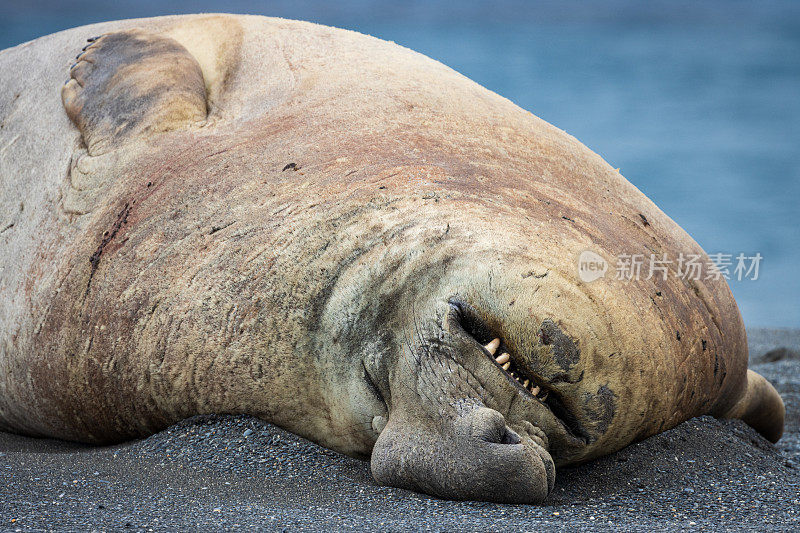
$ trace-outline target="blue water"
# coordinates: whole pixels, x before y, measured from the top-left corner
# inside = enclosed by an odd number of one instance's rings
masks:
[[[244,2],[179,1],[170,3],[146,0],[128,6],[99,1],[2,3],[0,7],[0,49],[72,26],[105,20],[175,13],[219,11],[262,14],[308,20],[356,30],[394,41],[434,57],[570,133],[604,157],[694,237],[707,251],[763,255],[759,279],[730,282],[748,326],[800,327],[800,231],[797,218],[800,195],[800,2],[783,1],[631,2],[616,0],[605,2],[428,1],[424,2],[304,1]]]

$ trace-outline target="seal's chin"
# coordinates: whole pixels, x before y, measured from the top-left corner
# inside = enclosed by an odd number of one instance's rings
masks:
[[[504,341],[500,333],[493,331],[490,327],[472,308],[452,298],[450,304],[454,311],[452,315],[466,334],[475,341],[510,385],[522,393],[523,397],[544,406],[570,436],[585,443],[590,439],[588,434],[575,415],[566,406],[560,397],[560,393],[545,379],[534,371],[524,358],[513,352]]]

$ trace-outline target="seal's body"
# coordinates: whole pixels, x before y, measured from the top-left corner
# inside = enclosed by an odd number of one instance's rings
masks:
[[[142,436],[198,413],[249,413],[344,453],[371,459],[373,475],[380,482],[446,497],[540,502],[553,486],[554,464],[575,463],[606,454],[700,414],[742,418],[774,441],[780,437],[784,405],[770,384],[748,369],[745,331],[733,297],[723,279],[686,280],[671,265],[666,278],[619,280],[610,275],[588,283],[579,277],[577,258],[587,249],[612,265],[621,254],[705,254],[693,240],[609,165],[570,136],[440,64],[396,45],[347,31],[280,19],[205,15],[116,22],[69,30],[2,52],[0,91],[0,424],[5,430],[102,444]],[[91,38],[59,90],[71,58]]]

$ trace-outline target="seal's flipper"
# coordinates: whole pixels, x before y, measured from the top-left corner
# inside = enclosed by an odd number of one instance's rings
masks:
[[[742,397],[723,417],[728,418],[739,418],[755,429],[771,442],[777,442],[782,435],[784,426],[785,406],[780,396],[771,384],[763,376],[749,369],[747,375],[747,389]]]
[[[174,129],[205,120],[207,112],[206,91],[203,73],[196,59],[177,40],[136,29],[132,29],[106,34],[90,40],[71,69],[69,80],[62,89],[62,100],[68,115],[80,130],[90,154],[103,153],[131,139]]]

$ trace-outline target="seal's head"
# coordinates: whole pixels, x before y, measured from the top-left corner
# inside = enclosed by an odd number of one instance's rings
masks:
[[[589,339],[599,324],[584,323],[582,329],[565,332],[567,321],[548,316],[540,320],[532,311],[531,300],[520,293],[520,286],[530,285],[548,293],[541,280],[556,273],[530,275],[540,282],[528,284],[521,273],[504,281],[517,287],[503,287],[503,277],[489,270],[471,268],[469,286],[434,305],[436,319],[411,318],[412,329],[399,333],[401,348],[393,357],[366,358],[366,376],[387,406],[388,421],[377,420],[380,432],[371,456],[373,476],[381,483],[417,490],[447,498],[523,502],[541,502],[554,487],[555,465],[585,459],[599,449],[607,453],[610,439],[604,438],[611,428],[622,429],[627,414],[619,415],[621,400],[626,407],[636,404],[629,387],[617,379],[624,364],[600,364],[597,351],[605,348],[602,343]],[[616,438],[619,448],[637,436],[626,430]],[[487,281],[483,291],[478,290],[479,278]]]
[[[553,488],[556,466],[581,462],[613,451],[703,413],[723,415],[746,385],[745,335],[729,290],[709,283],[689,292],[680,279],[617,280],[611,274],[588,283],[581,280],[576,261],[587,245],[586,240],[545,236],[513,222],[463,217],[464,209],[444,218],[447,208],[437,206],[439,218],[416,223],[394,237],[410,244],[412,253],[382,249],[381,269],[365,268],[366,260],[339,280],[343,287],[370,287],[358,307],[326,313],[330,321],[325,329],[341,345],[359,354],[369,395],[353,394],[353,405],[343,411],[369,414],[373,443],[370,468],[378,482],[448,498],[514,502],[541,502]],[[343,289],[329,298],[329,304],[353,294]],[[610,264],[613,259],[603,247],[595,248]],[[332,322],[344,320],[349,326],[342,328]]]

